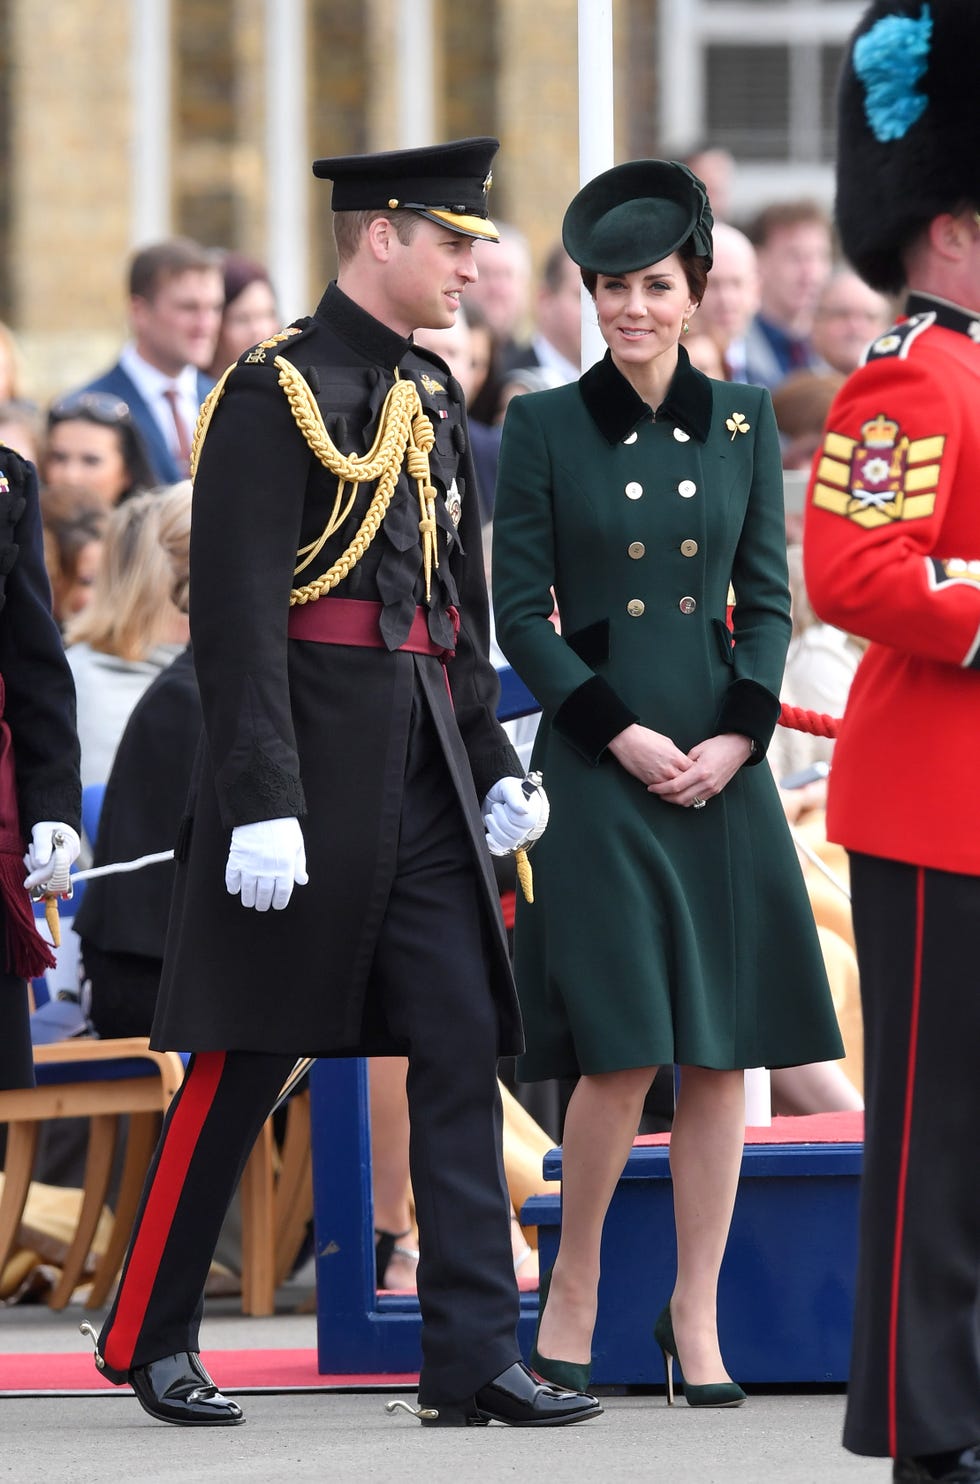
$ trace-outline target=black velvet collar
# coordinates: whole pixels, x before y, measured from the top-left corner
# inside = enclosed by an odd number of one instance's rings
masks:
[[[603,437],[612,445],[622,441],[640,422],[652,417],[656,420],[671,421],[702,443],[706,441],[711,424],[712,394],[709,379],[692,366],[684,346],[679,345],[677,366],[664,400],[655,412],[643,400],[614,364],[610,352],[584,373],[579,382],[580,391],[589,413]]]
[[[328,286],[313,316],[328,325],[340,338],[372,363],[395,368],[412,345],[411,339],[402,336],[375,318],[338,288],[336,281],[332,281]]]
[[[913,292],[909,294],[904,312],[910,317],[924,313],[931,313],[935,315],[935,323],[943,327],[966,335],[977,344],[980,333],[980,314],[972,312],[947,300],[931,295]]]

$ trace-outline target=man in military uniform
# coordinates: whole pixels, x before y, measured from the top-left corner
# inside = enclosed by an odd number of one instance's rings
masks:
[[[190,621],[206,729],[177,850],[177,880],[153,1044],[195,1051],[154,1162],[116,1302],[98,1340],[97,1361],[112,1381],[130,1381],[150,1415],[175,1423],[237,1423],[243,1416],[204,1373],[197,1353],[201,1295],[220,1222],[252,1142],[297,1055],[408,1054],[412,1176],[422,1250],[417,1282],[424,1323],[419,1417],[429,1425],[572,1423],[601,1411],[594,1398],[542,1384],[518,1361],[518,1302],[501,1157],[496,1061],[522,1039],[488,848],[522,848],[546,823],[547,800],[528,784],[496,718],[478,512],[462,399],[442,360],[413,346],[414,328],[449,326],[475,273],[472,240],[496,235],[486,205],[495,140],[483,138],[386,155],[317,160],[313,172],[332,181],[340,271],[313,315],[251,350],[222,380],[202,412],[192,531]]]
[[[877,341],[837,396],[811,478],[805,535],[806,579],[813,605],[825,620],[871,641],[854,681],[836,747],[829,788],[828,834],[848,847],[865,1025],[866,1134],[855,1327],[844,1443],[855,1453],[893,1457],[895,1481],[980,1481],[980,1186],[976,1165],[976,1131],[980,1123],[980,1006],[976,968],[980,937],[980,793],[977,766],[980,708],[980,174],[976,145],[980,124],[975,68],[980,51],[980,9],[973,0],[876,0],[860,22],[844,66],[839,137],[837,214],[843,248],[866,282],[882,292],[908,291],[901,320]]]

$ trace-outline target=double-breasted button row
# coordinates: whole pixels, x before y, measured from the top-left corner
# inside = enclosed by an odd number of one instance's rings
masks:
[[[687,479],[678,483],[677,490],[683,499],[691,498],[697,491],[697,487],[694,481]],[[642,484],[637,481],[631,481],[626,484],[624,492],[627,498],[634,500],[641,498],[644,492]]]
[[[641,617],[645,611],[645,603],[640,598],[633,598],[627,604],[627,613],[632,617]],[[689,615],[696,611],[697,603],[693,597],[685,596],[680,599],[678,606],[682,614]]]
[[[646,548],[644,543],[640,541],[632,541],[627,548],[627,554],[631,559],[638,560],[644,557],[646,553]],[[699,550],[699,545],[696,540],[689,538],[680,543],[680,551],[683,556],[689,558],[695,556]]]

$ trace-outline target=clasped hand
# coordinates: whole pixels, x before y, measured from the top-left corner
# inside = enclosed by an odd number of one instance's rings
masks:
[[[235,827],[232,832],[225,876],[226,888],[231,895],[240,894],[242,906],[260,911],[285,909],[295,886],[308,884],[305,849],[301,828],[296,818],[280,818]]]
[[[707,738],[685,754],[667,737],[635,722],[611,741],[609,749],[623,767],[665,802],[690,807],[696,799],[707,800],[720,793],[750,755],[750,739],[739,733],[727,733]]]

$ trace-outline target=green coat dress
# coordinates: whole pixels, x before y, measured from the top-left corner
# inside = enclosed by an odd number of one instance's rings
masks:
[[[534,904],[519,903],[514,955],[528,1047],[518,1073],[525,1080],[672,1063],[724,1068],[794,1065],[843,1055],[809,900],[765,754],[779,712],[778,694],[790,631],[780,453],[768,392],[710,380],[692,368],[682,347],[676,374],[655,417],[607,357],[573,385],[512,400],[504,427],[494,518],[494,606],[499,643],[544,710],[531,765],[542,771],[552,810],[547,832],[533,850]],[[703,810],[663,803],[615,761],[606,744],[634,719],[669,736],[684,751],[717,732],[742,732],[756,742],[757,754]],[[734,639],[725,621],[730,584],[735,592]],[[561,635],[550,622],[554,591],[561,614]]]

